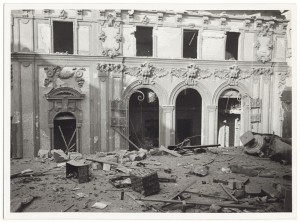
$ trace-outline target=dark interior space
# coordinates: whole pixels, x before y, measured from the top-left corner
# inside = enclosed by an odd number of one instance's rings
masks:
[[[225,147],[232,146],[237,146],[239,143],[240,118],[241,110],[241,104],[238,98],[238,92],[234,90],[228,90],[221,95],[218,104],[218,143]]]
[[[282,105],[283,111],[283,115],[282,132],[282,137],[285,138],[292,138],[292,92],[291,87],[286,87],[283,92],[281,96]]]
[[[240,33],[236,32],[227,32],[226,35],[227,35],[226,46],[226,50],[225,59],[228,60],[238,60],[238,45]]]
[[[73,22],[62,22],[54,21],[53,23],[53,27],[54,47],[54,52],[64,52],[62,53],[68,52],[68,54],[73,54],[74,50],[73,52]]]
[[[60,113],[55,117],[54,122],[54,149],[61,149],[65,152],[67,149],[66,146],[70,152],[73,152],[77,150],[76,137],[77,139],[76,124],[76,120],[74,116],[70,113]]]
[[[197,58],[197,47],[198,31],[196,30],[184,30],[183,33],[183,57],[186,58]]]
[[[135,34],[136,42],[136,56],[145,56],[149,57],[153,56],[153,28],[151,27],[142,27],[138,26],[137,25]]]
[[[196,145],[201,144],[201,121],[202,99],[200,95],[196,90],[192,89],[186,89],[180,92],[176,100],[176,137],[175,141],[177,145],[178,144],[188,137],[194,137],[190,139],[190,145]]]
[[[138,146],[148,149],[155,147],[158,147],[159,143],[159,101],[156,95],[152,90],[143,88],[136,92],[132,94],[130,98],[129,105],[129,136],[130,140]],[[129,147],[130,150],[135,150],[131,144]]]

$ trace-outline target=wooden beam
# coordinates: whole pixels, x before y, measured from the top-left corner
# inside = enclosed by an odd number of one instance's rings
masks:
[[[180,157],[183,156],[179,154],[175,151],[170,150],[166,148],[163,146],[162,145],[159,149],[172,155],[178,157]]]

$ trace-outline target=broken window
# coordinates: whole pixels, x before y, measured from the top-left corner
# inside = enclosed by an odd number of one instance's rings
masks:
[[[220,97],[218,103],[218,142],[221,146],[225,147],[234,146],[238,146],[239,144],[240,131],[241,113],[241,100],[238,91],[231,89],[223,92]]]
[[[130,96],[129,107],[129,139],[139,147],[142,147],[148,149],[155,147],[158,147],[159,143],[159,101],[155,93],[151,89],[142,88],[137,91]],[[130,143],[130,150],[134,150],[133,146]]]
[[[198,31],[196,30],[184,30],[183,33],[183,58],[197,58],[197,47]]]
[[[201,119],[202,103],[202,99],[199,93],[194,89],[185,89],[177,95],[176,104],[176,144],[180,143],[189,137],[194,137],[190,139],[190,145],[197,145],[201,144]]]
[[[77,145],[76,141],[77,137],[76,120],[76,118],[70,113],[60,113],[55,117],[54,122],[54,149],[60,149],[64,151],[64,152],[68,150],[69,152],[74,151],[72,152],[77,151]]]
[[[62,52],[64,53],[73,54],[74,50],[73,49],[74,42],[73,41],[73,22],[66,22],[54,21],[53,24],[53,30],[54,48],[54,52]]]
[[[151,27],[138,27],[140,26],[136,27],[135,37],[136,39],[136,56],[145,56],[149,57],[153,56],[153,28]]]
[[[227,32],[226,35],[227,35],[226,44],[226,50],[225,59],[228,60],[238,60],[238,44],[240,33],[236,32]]]

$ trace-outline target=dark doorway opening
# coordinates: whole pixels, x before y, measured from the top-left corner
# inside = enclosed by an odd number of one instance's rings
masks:
[[[129,102],[129,136],[130,140],[138,146],[146,149],[150,149],[154,147],[158,147],[159,143],[159,101],[157,95],[153,91],[149,89],[144,88],[140,89],[131,95]],[[130,143],[129,148],[130,150],[134,150],[133,146]]]
[[[54,52],[61,52],[65,53],[66,51],[68,54],[72,54],[74,53],[73,46],[74,48],[73,31],[73,22],[67,22],[53,21],[53,28],[54,48]]]
[[[136,42],[136,56],[143,56],[152,57],[153,55],[153,28],[151,27],[142,27],[138,26],[137,25],[135,34]]]
[[[76,122],[76,118],[70,113],[60,113],[55,117],[54,122],[54,149],[61,149],[64,151],[68,150],[69,152],[73,152],[77,151],[77,135]]]
[[[239,144],[240,131],[241,111],[241,101],[239,96],[239,92],[235,90],[225,90],[221,95],[218,102],[218,142],[221,146],[225,147],[234,146],[238,146]]]
[[[226,44],[226,50],[225,59],[228,60],[238,60],[238,45],[240,33],[236,32],[227,32],[226,35],[227,35]]]
[[[197,58],[197,47],[198,31],[196,30],[184,30],[183,33],[183,58]]]
[[[175,141],[177,145],[185,139],[189,137],[194,137],[190,139],[191,145],[196,145],[201,144],[201,126],[202,104],[202,99],[200,95],[196,90],[192,89],[185,89],[177,95],[176,104],[176,137]]]
[[[282,137],[285,138],[292,138],[292,91],[291,87],[286,87],[283,91],[281,98],[283,111],[283,115],[282,132]]]

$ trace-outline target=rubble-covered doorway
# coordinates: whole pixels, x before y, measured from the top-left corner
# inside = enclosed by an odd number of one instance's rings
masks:
[[[179,93],[176,99],[175,113],[176,117],[175,134],[175,140],[176,144],[180,143],[185,139],[190,137],[190,145],[196,145],[201,144],[201,129],[202,125],[201,121],[202,113],[202,98],[200,94],[194,89],[185,89]]]
[[[69,152],[73,151],[71,152],[77,151],[77,137],[76,118],[71,113],[67,112],[62,112],[57,115],[54,119],[53,138],[54,149],[61,149],[64,151],[68,150]]]
[[[239,146],[239,140],[241,124],[241,100],[240,95],[238,90],[232,89],[225,90],[220,96],[218,103],[218,143],[222,146],[226,147],[233,146]]]
[[[159,143],[159,100],[156,94],[150,89],[144,88],[135,91],[131,96],[129,102],[129,139],[139,147],[149,149],[154,147],[158,147]],[[129,143],[129,149],[134,150],[133,146]]]

